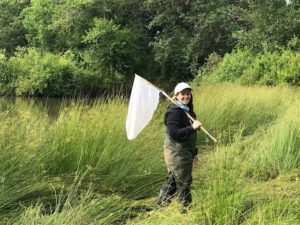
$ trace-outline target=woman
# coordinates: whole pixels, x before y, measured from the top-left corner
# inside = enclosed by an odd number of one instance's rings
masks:
[[[196,134],[197,130],[203,125],[196,119],[193,123],[186,114],[187,111],[195,120],[196,116],[193,110],[193,106],[191,88],[187,83],[182,82],[177,84],[174,90],[174,98],[177,104],[171,104],[167,109],[164,119],[164,123],[166,127],[166,132],[164,144],[164,157],[168,171],[167,181],[162,185],[157,202],[158,205],[164,205],[169,204],[177,191],[179,201],[185,206],[189,206],[193,200],[190,192],[192,181],[192,170],[193,164],[197,163]]]

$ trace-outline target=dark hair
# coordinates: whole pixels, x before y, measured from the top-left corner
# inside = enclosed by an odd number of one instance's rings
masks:
[[[190,110],[188,111],[190,111],[190,115],[194,118],[196,119],[196,115],[194,111],[193,104],[193,97],[191,92],[191,95],[189,103],[186,105],[188,106]]]

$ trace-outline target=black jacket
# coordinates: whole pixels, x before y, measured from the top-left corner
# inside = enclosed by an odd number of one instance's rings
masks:
[[[164,119],[164,124],[166,125],[169,135],[176,141],[181,143],[182,142],[186,141],[192,133],[197,132],[192,128],[192,123],[184,111],[184,110],[173,104],[171,104],[167,109]],[[196,119],[196,116],[194,112],[189,112],[192,117]]]

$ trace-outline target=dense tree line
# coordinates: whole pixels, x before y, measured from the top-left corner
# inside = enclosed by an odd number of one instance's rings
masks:
[[[180,80],[190,80],[203,71],[203,66],[207,64],[207,60],[212,53],[221,57],[237,49],[245,49],[254,53],[269,52],[279,52],[287,48],[291,51],[299,51],[300,22],[299,1],[289,1],[288,5],[285,0],[268,0],[264,1],[252,0],[224,0],[216,1],[194,0],[37,0],[1,0],[0,5],[0,88],[1,94],[64,96],[76,93],[98,94],[105,90],[109,90],[122,87],[126,88],[132,81],[134,73],[140,74],[156,83],[166,87]]]

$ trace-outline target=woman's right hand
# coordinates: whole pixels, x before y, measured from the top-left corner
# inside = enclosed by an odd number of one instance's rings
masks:
[[[202,123],[200,121],[196,120],[195,120],[192,125],[193,129],[195,130],[199,129],[202,125]]]

